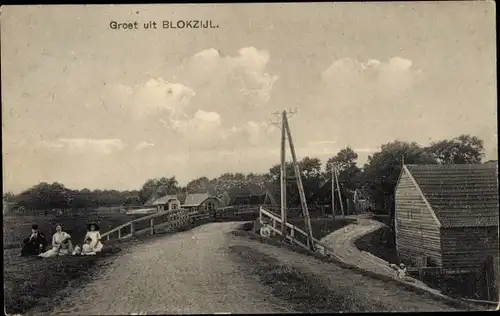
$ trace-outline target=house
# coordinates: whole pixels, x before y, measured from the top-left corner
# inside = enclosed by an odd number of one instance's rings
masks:
[[[368,195],[363,189],[356,189],[353,194],[353,201],[355,206],[356,212],[356,213],[360,213],[369,212],[371,208],[372,209],[374,208],[373,203],[369,200]]]
[[[3,200],[3,214],[9,214],[13,213],[13,212],[17,205],[16,203],[5,201],[7,200]]]
[[[354,199],[355,195],[355,191],[344,187],[340,183],[340,192],[342,200],[342,204],[341,206],[339,195],[339,189],[335,183],[333,202],[335,206],[335,212],[337,215],[341,214],[342,208],[344,209],[345,215],[349,215],[357,213],[356,203]],[[332,214],[332,179],[328,179],[319,185],[318,189],[312,194],[311,201],[313,201],[320,207],[324,209],[328,214]]]
[[[153,207],[157,207],[156,208],[158,212],[169,210],[179,209],[181,205],[181,203],[177,196],[178,195],[167,195],[157,198],[149,204]]]
[[[488,257],[498,261],[499,235],[498,231],[499,211],[498,184],[498,174],[496,165],[488,164],[469,164],[465,165],[404,165],[395,190],[395,227],[397,252],[401,260],[413,262],[420,266],[435,266],[451,273],[465,273],[475,271],[480,268]]]
[[[137,196],[129,196],[123,203],[121,206],[122,209],[126,211],[129,210],[139,209],[143,206],[139,197]]]
[[[184,202],[181,204],[182,208],[194,210],[198,211],[213,210],[218,208],[222,203],[220,199],[215,196],[208,193],[188,193],[185,198]]]
[[[249,206],[272,205],[276,205],[276,203],[273,198],[270,194],[266,192],[267,193],[261,194],[236,195],[231,196],[230,200],[228,204],[228,205],[233,206]]]

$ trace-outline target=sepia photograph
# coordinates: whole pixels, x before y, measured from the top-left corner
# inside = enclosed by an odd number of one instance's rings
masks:
[[[408,2],[358,2],[68,5],[10,5],[0,7],[1,59],[4,309],[5,315],[132,315],[494,311],[499,309],[500,292],[496,14],[494,1],[416,1]]]

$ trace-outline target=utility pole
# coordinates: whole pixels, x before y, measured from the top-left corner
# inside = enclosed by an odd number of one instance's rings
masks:
[[[334,165],[332,162],[331,167],[331,195],[332,213],[333,219],[335,219],[335,180],[334,169]]]
[[[284,111],[282,112],[281,137],[281,170],[280,177],[281,199],[281,217],[282,221],[281,225],[281,229],[283,237],[286,238],[286,228],[287,216],[286,209],[287,205],[286,192],[286,184],[287,186],[286,179],[286,139],[285,122],[287,113]]]
[[[342,214],[343,218],[345,218],[345,215],[343,205],[341,193],[340,186],[338,180],[338,174],[336,169],[335,167],[334,172],[335,178],[337,187],[339,200]]]
[[[299,191],[299,195],[305,220],[306,228],[308,235],[309,246],[311,250],[314,250],[314,243],[310,218],[304,191],[299,167],[297,161],[295,150],[292,137],[287,118],[288,117],[284,116],[284,126],[283,126],[286,130],[289,142],[291,154],[292,156],[295,175]]]

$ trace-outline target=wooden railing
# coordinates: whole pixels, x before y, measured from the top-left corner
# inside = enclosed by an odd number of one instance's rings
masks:
[[[309,240],[308,235],[305,231],[289,223],[286,223],[286,238],[291,241],[304,248],[310,250],[314,250],[322,254],[322,255],[332,257],[341,260],[335,254],[333,250],[315,238],[311,241]],[[268,227],[275,233],[282,235],[281,226],[282,221],[279,215],[273,213],[261,207],[260,209],[259,220],[262,225]]]
[[[207,216],[198,212],[184,209],[178,209],[174,210],[170,210],[153,214],[136,219],[119,226],[101,235],[102,240],[107,240],[116,239],[120,240],[147,233],[152,235],[161,230],[174,230],[191,224],[193,220],[198,220]]]

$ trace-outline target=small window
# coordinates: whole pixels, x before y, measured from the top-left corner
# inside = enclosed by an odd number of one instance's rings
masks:
[[[409,210],[408,213],[408,218],[411,220],[413,220],[413,214],[412,210]]]

